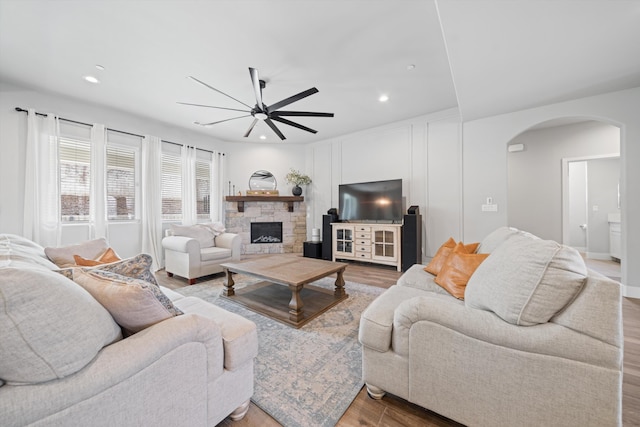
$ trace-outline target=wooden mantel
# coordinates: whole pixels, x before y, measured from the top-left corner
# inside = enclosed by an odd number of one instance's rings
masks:
[[[304,201],[304,196],[285,196],[263,195],[249,195],[245,196],[226,196],[226,201],[233,202],[237,202],[237,206],[238,212],[244,212],[244,202],[286,202],[288,206],[288,211],[293,213],[294,209],[294,202],[300,202]]]

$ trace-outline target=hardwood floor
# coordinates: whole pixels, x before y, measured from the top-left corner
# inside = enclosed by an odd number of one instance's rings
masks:
[[[370,399],[364,387],[337,424],[339,426],[426,426],[431,427],[460,426],[460,424],[394,396],[387,395],[380,401]],[[640,300],[623,298],[624,356],[623,401],[623,426],[640,426]],[[386,288],[394,284],[401,275],[395,268],[363,263],[351,262],[344,275],[345,280]],[[267,426],[277,426],[281,425],[252,403],[248,412],[243,420],[234,422],[227,418],[218,425],[222,427]],[[162,285],[177,288],[187,285],[186,280],[174,277],[170,279],[161,271],[157,276]],[[606,275],[612,275],[611,270],[616,271],[616,265],[599,262],[589,263],[589,267]]]

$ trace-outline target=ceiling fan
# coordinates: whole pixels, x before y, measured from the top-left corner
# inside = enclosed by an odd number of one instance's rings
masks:
[[[250,109],[249,110],[220,107],[198,104],[179,102],[179,104],[186,105],[243,112],[248,114],[228,119],[205,123],[195,122],[196,124],[204,126],[210,126],[221,123],[246,117],[253,116],[253,121],[244,135],[244,137],[248,137],[253,129],[260,120],[264,121],[276,134],[282,140],[287,139],[278,128],[273,121],[276,121],[314,134],[318,131],[284,118],[285,117],[334,117],[333,113],[310,112],[296,111],[280,111],[281,108],[318,92],[318,89],[314,87],[282,100],[268,106],[263,103],[262,91],[266,86],[265,80],[259,80],[258,70],[254,68],[249,67],[250,76],[255,94],[256,104],[252,107],[237,99],[221,91],[194,77],[189,76],[190,79],[206,87],[230,98]]]

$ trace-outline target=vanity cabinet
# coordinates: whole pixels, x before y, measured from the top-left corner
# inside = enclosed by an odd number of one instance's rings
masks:
[[[401,224],[344,223],[332,223],[333,235],[333,261],[339,259],[354,260],[395,266],[401,272],[401,251],[400,246]]]

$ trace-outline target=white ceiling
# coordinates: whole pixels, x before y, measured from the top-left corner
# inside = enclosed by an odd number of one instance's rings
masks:
[[[257,141],[262,133],[270,143],[280,141],[266,125],[260,122],[249,138],[242,138],[253,118],[247,117],[205,128],[192,123],[227,119],[243,113],[179,105],[177,101],[244,109],[243,105],[186,78],[191,75],[251,106],[255,104],[248,67],[255,67],[268,83],[262,94],[267,105],[315,86],[320,92],[288,106],[287,110],[334,112],[335,118],[290,118],[319,132],[315,135],[278,123],[290,144],[315,141],[458,106],[465,121],[583,96],[640,86],[640,1],[600,0],[585,1],[423,0],[202,0],[162,1],[140,0],[0,0],[0,82],[63,94],[204,133],[224,141]],[[90,73],[102,81],[94,86],[81,78]],[[387,104],[376,101],[381,94],[389,94]],[[95,65],[104,65],[105,71],[97,71]]]

